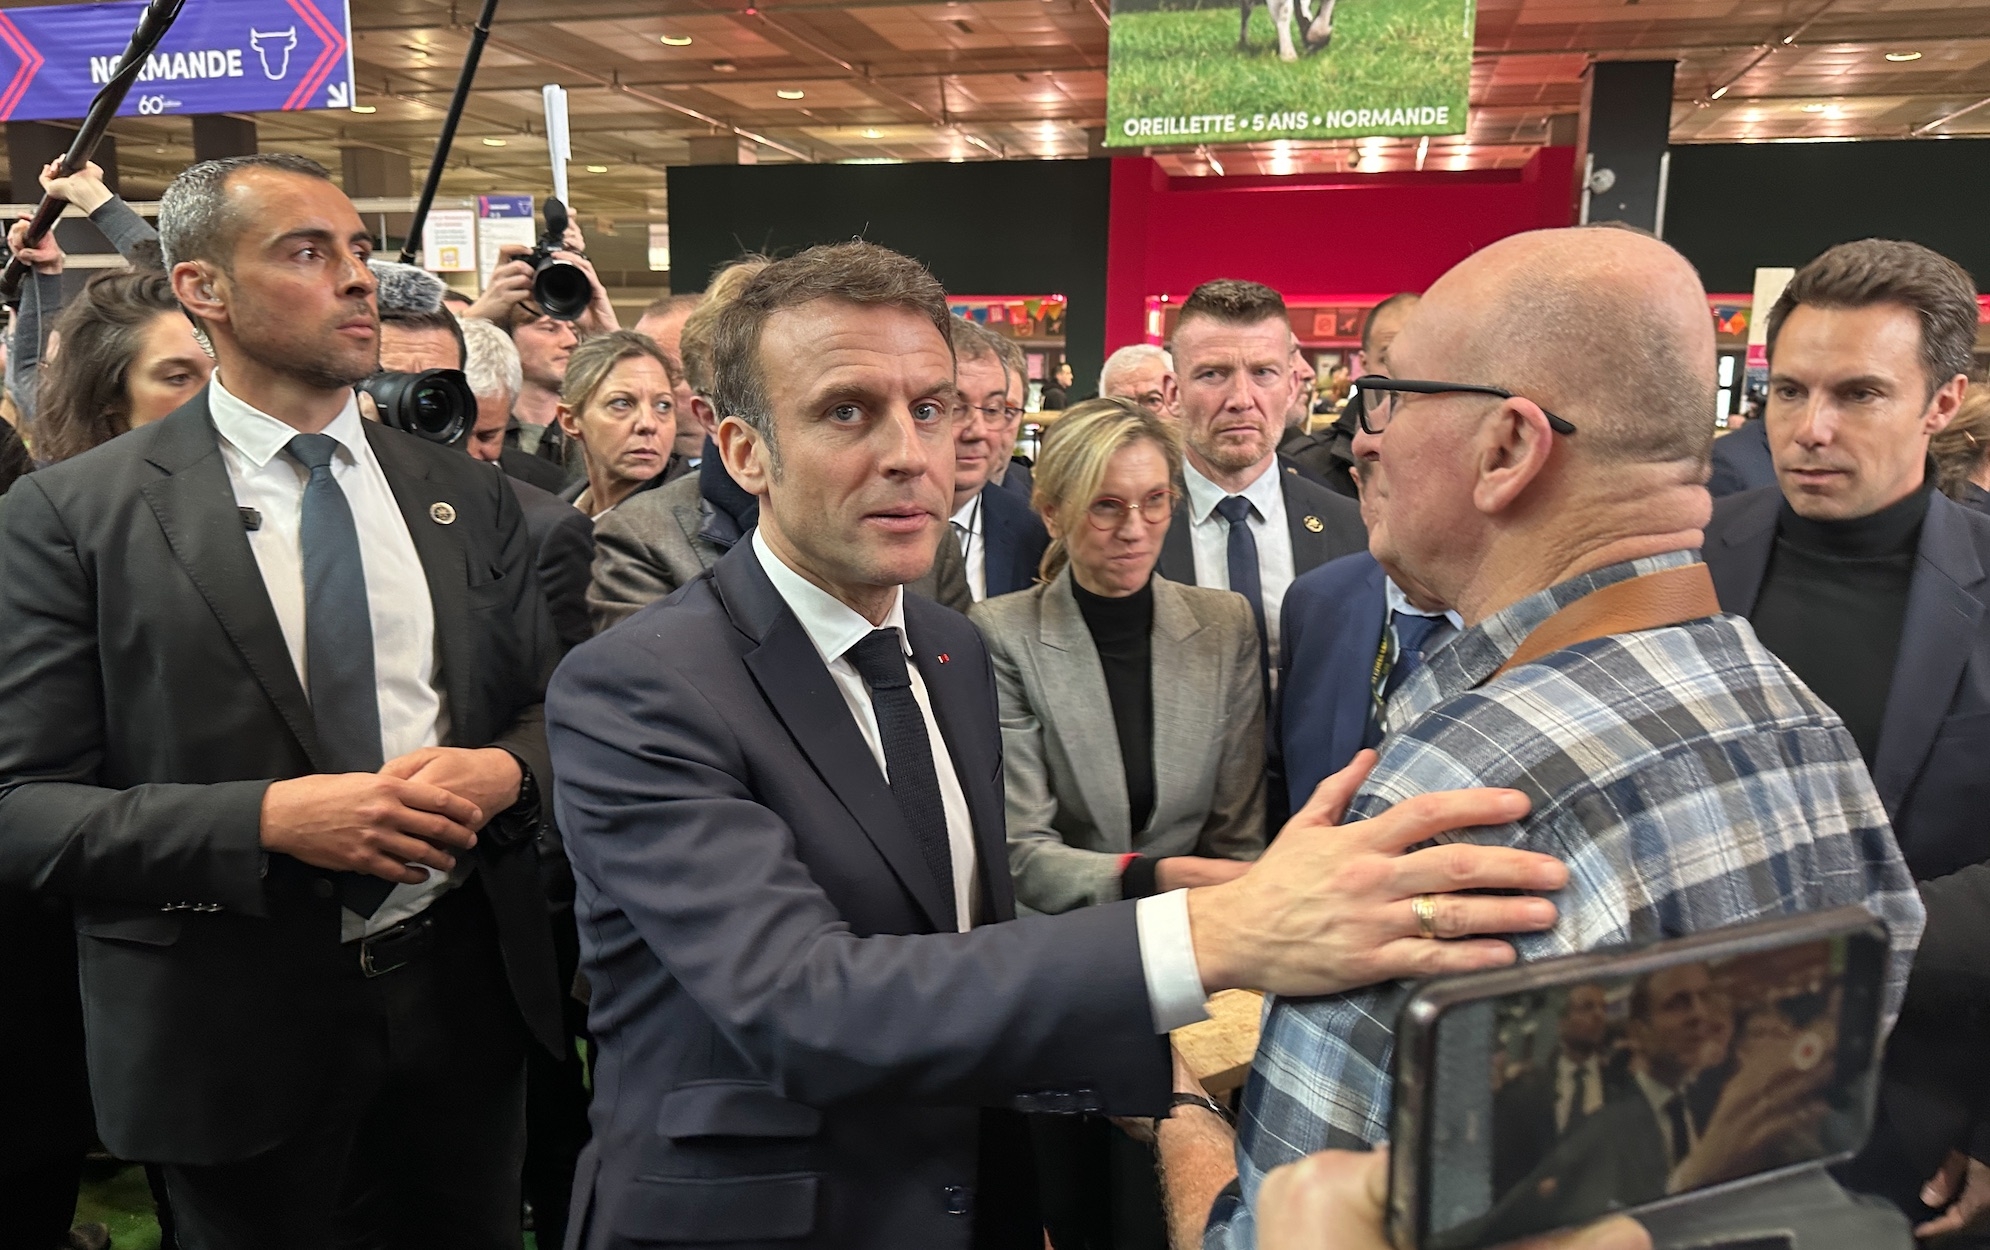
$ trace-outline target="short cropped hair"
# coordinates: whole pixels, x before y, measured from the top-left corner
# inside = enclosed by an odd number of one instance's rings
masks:
[[[1361,336],[1361,349],[1365,357],[1373,355],[1372,338],[1372,329],[1379,318],[1385,311],[1407,302],[1415,301],[1421,298],[1419,293],[1411,291],[1402,291],[1389,296],[1376,304],[1369,312],[1362,325]]]
[[[1206,317],[1229,325],[1254,325],[1273,318],[1289,323],[1289,315],[1284,299],[1277,290],[1259,283],[1234,279],[1215,279],[1197,286],[1183,303],[1177,322],[1178,327],[1196,317]]]
[[[410,332],[440,332],[449,334],[456,343],[459,362],[467,360],[468,350],[460,320],[453,314],[440,308],[423,312],[381,310],[380,319],[381,327],[392,326]]]
[[[587,338],[572,350],[561,388],[560,403],[577,416],[599,389],[615,366],[624,360],[646,356],[656,361],[664,371],[667,380],[674,386],[677,377],[676,368],[667,355],[649,336],[632,330],[618,330]]]
[[[479,318],[464,318],[460,324],[466,347],[464,369],[472,393],[484,398],[505,395],[508,404],[515,403],[523,388],[522,366],[516,346],[504,331],[489,321]]]
[[[661,296],[649,303],[639,316],[639,320],[655,316],[663,316],[685,307],[695,308],[704,298],[703,294],[689,293],[679,293]]]
[[[1143,361],[1159,359],[1166,371],[1173,372],[1172,358],[1166,350],[1154,344],[1140,343],[1126,346],[1116,350],[1106,360],[1099,377],[1098,391],[1101,396],[1107,396],[1114,375]]]
[[[712,327],[711,346],[714,380],[712,397],[719,417],[739,417],[773,446],[775,434],[760,356],[760,343],[766,323],[774,313],[822,299],[838,300],[866,307],[900,308],[921,315],[933,326],[951,353],[951,315],[941,285],[920,262],[875,244],[857,241],[814,247],[763,267],[737,296],[720,310]]]
[[[227,183],[237,174],[250,169],[270,169],[332,182],[330,173],[321,165],[307,157],[285,153],[260,153],[198,162],[181,172],[166,189],[160,200],[158,223],[163,265],[168,270],[185,261],[203,260],[217,265],[225,272],[231,271],[235,243],[240,227],[230,210],[226,196]]]
[[[992,359],[1005,367],[1000,336],[971,320],[957,316],[951,316],[949,337],[956,361]]]
[[[772,258],[759,254],[747,254],[729,262],[715,273],[697,308],[687,319],[680,333],[679,352],[687,383],[694,392],[708,397],[712,394],[711,330],[720,310],[735,299],[751,279],[772,262]]]
[[[1014,340],[1005,335],[991,333],[1005,369],[1006,376],[1010,379],[1024,379],[1026,388],[1026,368],[1025,355],[1020,345]]]
[[[1773,359],[1777,337],[1788,316],[1800,305],[1854,310],[1881,304],[1899,304],[1916,314],[1921,327],[1921,355],[1930,395],[1954,376],[1971,373],[1978,320],[1977,293],[1971,276],[1952,260],[1920,244],[1895,240],[1869,239],[1834,246],[1797,271],[1769,313],[1766,350]]]

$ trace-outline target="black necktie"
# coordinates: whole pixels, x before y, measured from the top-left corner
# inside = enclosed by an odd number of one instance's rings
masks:
[[[1370,716],[1363,746],[1376,747],[1384,736],[1387,701],[1422,662],[1425,646],[1436,629],[1445,622],[1445,618],[1391,610],[1382,643],[1381,654],[1372,674]]]
[[[1687,1108],[1683,1094],[1674,1094],[1665,1105],[1672,1136],[1672,1151],[1671,1166],[1676,1168],[1690,1151],[1691,1141]]]
[[[1259,636],[1261,669],[1269,672],[1270,660],[1257,542],[1248,522],[1254,510],[1250,500],[1237,494],[1225,497],[1216,504],[1215,512],[1228,522],[1227,563],[1229,589],[1244,596],[1252,608]]]
[[[369,603],[359,540],[349,501],[330,471],[338,441],[326,434],[298,434],[287,443],[290,455],[310,471],[301,502],[300,537],[305,593],[305,663],[308,693],[323,757],[330,772],[375,772],[383,765],[383,753]],[[370,874],[340,873],[342,904],[364,917],[371,917],[395,886]]]
[[[879,628],[860,640],[846,654],[869,688],[883,746],[890,789],[940,889],[945,911],[940,919],[946,930],[958,929],[953,870],[946,815],[925,718],[914,695],[899,631]]]

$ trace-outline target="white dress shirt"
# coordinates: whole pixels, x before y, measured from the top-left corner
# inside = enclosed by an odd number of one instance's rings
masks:
[[[972,820],[963,788],[933,712],[929,695],[905,632],[902,587],[882,625],[876,625],[792,569],[772,550],[757,527],[751,540],[763,570],[818,652],[887,783],[888,767],[870,691],[846,652],[879,627],[897,630],[906,656],[912,692],[922,713],[940,787],[948,833],[956,914],[961,932],[973,927],[978,858]],[[1136,920],[1144,974],[1157,1033],[1206,1018],[1205,995],[1195,961],[1184,890],[1139,900]]]
[[[1558,1051],[1556,1058],[1555,1120],[1557,1133],[1564,1133],[1578,1113],[1584,1118],[1597,1112],[1603,1105],[1603,1072],[1600,1058],[1593,1054],[1581,1061],[1574,1060],[1564,1051]]]
[[[979,492],[953,516],[950,532],[962,549],[967,580],[973,601],[980,602],[986,598],[986,544],[983,527],[983,506],[982,493],[991,487],[984,486],[983,492]]]
[[[1649,1104],[1666,1148],[1668,1159],[1677,1158],[1683,1163],[1684,1157],[1699,1142],[1690,1110],[1685,1118],[1689,1141],[1683,1144],[1675,1143],[1669,1107],[1675,1099],[1684,1100],[1685,1088],[1676,1091],[1662,1084],[1642,1070],[1634,1070],[1633,1075],[1641,1093]],[[1667,1193],[1676,1192],[1676,1181],[1668,1179]]]
[[[447,709],[438,677],[434,616],[426,574],[395,496],[367,440],[355,399],[322,432],[339,442],[330,471],[349,502],[361,548],[372,633],[383,761],[441,742],[447,731]],[[261,523],[246,534],[300,682],[310,690],[306,656],[306,607],[300,531],[303,494],[310,472],[284,450],[299,431],[229,394],[217,372],[209,389],[209,406],[236,504],[257,511]],[[454,874],[431,873],[424,884],[396,886],[370,919],[344,911],[341,934],[346,942],[377,933],[421,912],[443,892],[466,879],[470,865],[460,861]]]
[[[1257,478],[1239,493],[1251,502],[1254,511],[1248,522],[1257,545],[1260,585],[1268,647],[1268,670],[1277,674],[1280,615],[1283,599],[1296,574],[1291,539],[1277,458],[1272,456]],[[1197,586],[1230,589],[1228,570],[1229,523],[1214,511],[1228,493],[1197,470],[1193,463],[1183,462]]]

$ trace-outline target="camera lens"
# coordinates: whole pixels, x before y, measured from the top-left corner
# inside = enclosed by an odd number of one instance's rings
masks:
[[[574,264],[548,257],[540,261],[535,272],[533,287],[533,300],[546,315],[563,320],[576,320],[585,313],[592,300],[592,286],[585,272]]]
[[[461,370],[435,369],[415,373],[379,372],[361,383],[359,388],[373,397],[381,423],[438,443],[453,444],[466,437],[474,421],[477,400]]]

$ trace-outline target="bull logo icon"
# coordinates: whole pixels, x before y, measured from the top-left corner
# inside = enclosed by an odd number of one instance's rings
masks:
[[[281,31],[264,32],[250,29],[250,42],[253,49],[258,53],[266,78],[273,81],[280,81],[286,77],[291,53],[298,41],[295,26]]]

